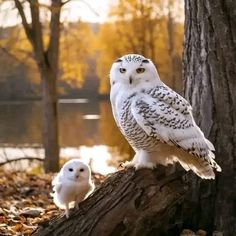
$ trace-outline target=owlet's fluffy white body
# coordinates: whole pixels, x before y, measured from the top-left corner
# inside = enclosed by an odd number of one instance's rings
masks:
[[[132,161],[126,164],[126,166],[133,166],[137,169],[142,168],[154,168],[157,164],[168,165],[178,161],[186,171],[191,170],[196,173],[199,177],[206,179],[215,179],[214,169],[221,171],[220,167],[214,160],[215,157],[213,151],[215,150],[213,144],[205,138],[203,133],[193,119],[191,106],[186,100],[163,83],[160,79],[157,71],[151,60],[136,54],[130,54],[122,57],[113,63],[110,73],[110,79],[111,87],[110,96],[112,107],[113,115],[117,125],[136,153]]]
[[[67,218],[69,217],[69,209],[71,205],[78,206],[78,203],[84,200],[94,189],[94,185],[91,179],[91,171],[88,165],[84,163],[77,159],[72,159],[64,164],[60,171],[57,175],[52,181],[53,189],[53,198],[55,205],[62,209],[65,209],[65,213]]]

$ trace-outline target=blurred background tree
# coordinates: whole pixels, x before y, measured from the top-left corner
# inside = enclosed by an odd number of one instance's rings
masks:
[[[18,10],[26,36],[30,43],[41,79],[42,85],[42,95],[43,117],[43,140],[45,153],[44,168],[46,172],[55,172],[59,170],[59,153],[58,130],[58,121],[57,98],[57,88],[58,66],[59,57],[60,23],[60,17],[61,7],[66,3],[61,0],[52,0],[50,5],[44,7],[49,7],[50,13],[50,18],[48,30],[49,30],[49,40],[44,40],[44,31],[40,17],[40,3],[36,0],[26,1],[14,0],[15,5]],[[31,18],[31,23],[28,23],[25,12],[25,4],[28,4]]]
[[[72,1],[64,1],[67,5],[63,6],[63,1],[42,1],[38,0],[31,1],[9,0],[9,2],[15,2],[24,24],[0,28],[0,45],[1,61],[0,68],[2,72],[0,76],[0,99],[9,100],[35,100],[43,98],[44,115],[44,125],[39,125],[38,130],[32,127],[32,121],[26,122],[28,133],[33,132],[32,137],[39,137],[35,133],[40,131],[40,127],[44,127],[44,134],[42,138],[46,152],[45,171],[55,171],[58,167],[58,135],[60,146],[70,145],[74,146],[76,142],[80,144],[84,139],[84,144],[96,144],[98,136],[94,134],[89,142],[85,141],[86,127],[83,122],[83,112],[74,112],[78,108],[73,108],[74,113],[68,110],[73,106],[63,107],[63,115],[59,116],[60,122],[60,136],[57,130],[57,92],[61,98],[89,98],[95,105],[99,100],[99,104],[94,111],[99,112],[101,118],[98,125],[94,126],[99,133],[101,142],[109,146],[117,146],[121,153],[132,155],[132,150],[114,123],[109,103],[109,72],[112,62],[117,58],[128,53],[139,53],[153,60],[157,67],[163,81],[178,92],[182,93],[181,64],[183,33],[183,4],[181,0],[134,0],[130,1],[126,0],[113,1],[110,7],[106,21],[102,23],[92,23],[81,20],[69,22],[64,19],[58,20],[61,14]],[[39,110],[36,106],[25,118],[32,119]],[[73,117],[78,117],[75,127],[82,127],[76,131],[71,125]],[[51,75],[52,79],[46,79],[44,70]],[[88,8],[93,12],[93,5]]]
[[[97,64],[97,70],[100,80],[99,92],[106,95],[109,91],[109,81],[106,73],[109,72],[110,62],[116,58],[128,53],[135,53],[144,55],[152,60],[157,67],[163,81],[178,92],[182,92],[181,69],[181,59],[183,36],[183,25],[181,22],[181,16],[178,14],[182,5],[180,1],[141,0],[135,0],[131,1],[121,0],[110,10],[109,19],[110,17],[109,23],[106,23],[101,26],[98,37],[98,48],[101,48]]]
[[[93,57],[94,51],[93,45],[94,37],[95,36],[90,25],[87,23],[79,21],[75,23],[71,23],[66,27],[64,27],[62,31],[62,35],[60,51],[60,80],[64,81],[71,86],[77,88],[82,88],[85,82],[85,76],[88,69],[89,59]]]
[[[99,78],[99,86],[98,93],[104,95],[109,95],[109,81],[108,77],[110,66],[113,60],[122,55],[129,53],[138,53],[152,59],[158,68],[161,78],[170,86],[179,92],[182,92],[181,69],[181,59],[183,36],[183,18],[182,11],[183,5],[180,0],[175,1],[171,0],[159,1],[161,0],[135,0],[131,1],[123,0],[119,0],[111,7],[107,21],[102,24],[79,21],[75,23],[65,23],[61,24],[60,56],[59,79],[68,85],[75,88],[82,88],[85,82],[87,74],[96,67],[93,76]],[[1,29],[1,50],[4,48],[22,62],[27,63],[27,69],[34,71],[33,75],[28,76],[30,83],[34,81],[39,83],[39,74],[35,78],[36,69],[31,46],[25,37],[22,27],[17,26]],[[46,47],[49,41],[49,20],[47,16],[42,23],[44,27],[44,31],[43,40]],[[66,89],[62,85],[61,93],[67,93]],[[39,5],[40,9],[43,8],[43,12],[47,11],[44,5]]]

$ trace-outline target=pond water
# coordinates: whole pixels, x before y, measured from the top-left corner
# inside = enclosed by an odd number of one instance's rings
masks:
[[[95,170],[101,173],[112,172],[114,164],[114,160],[122,159],[126,157],[129,150],[127,143],[123,138],[114,122],[111,110],[110,102],[107,100],[69,99],[63,99],[59,101],[59,137],[61,149],[60,153],[61,157],[79,157],[91,163],[91,159],[95,168],[100,165],[104,167],[100,167]],[[42,140],[42,114],[41,103],[38,101],[34,102],[30,101],[19,101],[17,102],[0,102],[0,162],[9,159],[26,156],[35,157],[43,157]]]

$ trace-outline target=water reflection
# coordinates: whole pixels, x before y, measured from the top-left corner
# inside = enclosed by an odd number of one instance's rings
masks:
[[[29,103],[18,103],[20,104],[13,103],[7,104],[5,103],[0,105],[0,143],[20,144],[25,143],[31,143],[29,144],[37,143],[41,143],[41,129],[42,131],[41,118],[40,120],[41,114],[40,103],[33,102]]]
[[[59,103],[81,103],[79,104],[84,103],[88,103],[89,101],[89,99],[81,98],[77,99],[59,99]]]
[[[99,109],[98,102],[91,101],[87,104],[83,103],[84,104],[71,103],[73,104],[59,104],[59,128],[60,126],[59,135],[60,145],[64,147],[65,146],[72,146],[74,147],[84,145],[93,146],[91,145],[106,144],[102,142],[101,134],[98,131],[99,124],[99,120],[94,120],[84,119],[84,116],[91,114],[99,114],[100,113]]]
[[[64,100],[60,100],[59,107],[59,135],[60,146],[62,147],[61,156],[64,156],[66,149],[68,153],[69,148],[80,150],[77,154],[86,159],[89,156],[97,156],[89,159],[94,167],[105,164],[100,163],[110,162],[114,159],[124,159],[132,152],[126,141],[120,133],[114,122],[109,101],[105,100],[100,101],[83,99],[68,100]],[[30,149],[33,146],[41,147],[42,143],[42,124],[41,119],[42,115],[41,102],[19,102],[17,103],[0,103],[0,147],[4,145],[10,147],[21,146],[27,144],[29,149],[23,149],[16,151],[19,157],[21,152],[25,155],[33,156]],[[42,149],[36,149],[37,151],[36,155],[43,157]],[[7,151],[7,153],[10,157],[16,152],[12,149]],[[67,153],[64,157],[76,157],[72,155]],[[112,170],[107,167],[109,171]]]
[[[93,172],[98,173],[105,175],[110,173],[115,172],[119,164],[118,161],[120,157],[118,152],[116,148],[112,148],[104,145],[97,145],[90,147],[86,146],[82,146],[78,148],[70,147],[60,149],[60,156],[64,159],[78,158],[82,160],[86,163],[89,164]],[[29,147],[25,146],[13,147],[5,147],[0,147],[0,163],[9,160],[22,158],[29,157],[33,160],[35,158],[39,158],[44,159],[44,150],[39,147]],[[36,165],[36,163],[32,163],[29,161],[24,160],[24,161],[12,163],[7,166],[7,168],[19,170],[18,169],[34,168]]]
[[[87,114],[89,115],[85,115],[84,114],[83,119],[92,120],[100,119],[100,115],[92,114]]]

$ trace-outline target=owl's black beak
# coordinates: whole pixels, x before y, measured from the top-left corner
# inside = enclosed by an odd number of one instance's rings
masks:
[[[132,76],[130,76],[129,79],[129,84],[132,84],[133,80]]]

